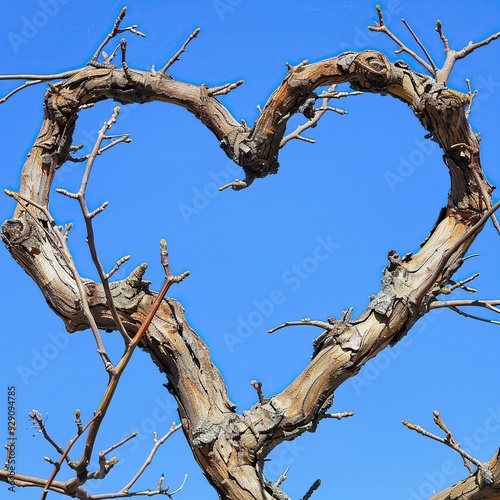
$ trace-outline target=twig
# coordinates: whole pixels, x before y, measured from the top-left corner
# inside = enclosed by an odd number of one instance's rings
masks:
[[[332,418],[340,420],[340,419],[350,417],[354,415],[354,412],[341,412],[337,413],[327,414],[323,415],[323,418]]]
[[[458,51],[456,51],[450,48],[448,39],[445,36],[442,29],[442,24],[440,20],[437,20],[436,29],[443,43],[446,59],[441,69],[436,73],[436,79],[439,83],[446,84],[447,81],[456,61],[467,56],[475,50],[490,43],[492,41],[500,37],[500,32],[491,35],[485,39],[477,43],[469,42],[465,47]]]
[[[36,410],[32,410],[28,415],[35,423],[39,430],[47,441],[53,446],[58,453],[62,455],[64,452],[63,448],[59,445],[51,438],[46,429],[42,418],[42,414]]]
[[[477,89],[473,92],[472,93],[470,81],[467,77],[466,82],[468,90],[467,96],[468,94],[469,98],[469,105],[465,113],[467,120],[472,110],[472,105],[474,97],[476,97],[477,93]]]
[[[312,320],[309,318],[304,318],[299,321],[288,321],[273,328],[268,331],[269,335],[280,329],[291,326],[314,326],[326,330],[333,330],[333,324],[317,320]]]
[[[451,304],[449,304],[445,306],[460,315],[468,318],[492,324],[496,324],[500,325],[500,321],[492,320],[474,315],[465,312],[461,310],[456,306]],[[462,306],[466,306],[470,304],[462,304]],[[438,302],[439,305],[442,302]],[[433,303],[431,305],[435,303],[433,301]],[[439,307],[441,306],[437,306],[435,307]],[[451,302],[453,301],[448,301]]]
[[[168,290],[173,283],[178,283],[184,279],[189,275],[189,270],[178,276],[174,276],[169,272],[168,257],[165,240],[161,240],[160,247],[161,262],[166,272],[165,280],[162,287],[158,293],[148,314],[132,339],[127,345],[125,352],[113,372],[100,403],[97,411],[100,416],[90,428],[82,457],[75,467],[78,472],[83,472],[89,462],[100,425],[108,409],[117,387],[120,378],[129,362],[134,351],[143,336],[149,327]]]
[[[63,452],[59,460],[55,466],[53,471],[46,483],[44,489],[42,493],[41,500],[45,500],[50,487],[56,476],[63,462],[66,458],[70,451],[73,446],[79,438],[94,421],[94,420],[98,418],[99,414],[100,413],[96,413],[87,423],[82,429],[80,433],[80,429],[75,436],[70,440],[66,448]]]
[[[287,467],[285,470],[279,477],[275,483],[274,486],[278,488],[287,478],[287,474],[290,469],[290,467]]]
[[[484,473],[485,464],[482,462],[476,459],[462,449],[455,439],[452,434],[444,423],[438,411],[434,411],[433,414],[435,424],[443,430],[446,434],[445,438],[433,434],[419,426],[404,420],[402,422],[406,427],[434,440],[435,440],[451,448],[460,454],[464,462],[464,466],[469,470],[470,474],[474,473],[470,464],[473,463],[481,473]]]
[[[80,276],[68,247],[66,239],[60,227],[57,227],[55,221],[47,208],[42,206],[25,196],[6,189],[4,191],[7,195],[12,197],[18,202],[23,201],[37,209],[43,213],[53,230],[52,234],[55,236],[61,248],[61,254],[64,258],[71,272],[77,286],[81,305],[85,316],[88,322],[96,342],[98,352],[108,373],[112,371],[113,366],[107,355],[97,324],[91,312],[83,282]],[[42,223],[28,211],[28,212],[38,224]]]
[[[447,288],[448,292],[446,293],[450,293],[453,291],[458,288],[460,288],[468,292],[472,292],[473,293],[477,292],[477,289],[465,286],[466,283],[470,282],[476,278],[481,274],[479,273],[475,273],[475,274],[468,278],[459,282],[455,283],[453,282],[452,286],[451,286]]]
[[[180,55],[184,52],[188,44],[195,38],[196,38],[200,31],[200,28],[196,28],[189,36],[182,46],[159,72],[159,73],[166,74],[167,70],[178,60],[179,60]]]
[[[435,72],[433,66],[430,65],[413,51],[410,49],[401,41],[389,30],[385,24],[381,8],[378,4],[376,7],[378,15],[379,23],[374,22],[374,26],[370,26],[368,27],[371,31],[382,32],[391,38],[400,48],[395,51],[396,55],[402,52],[406,52],[425,68],[432,76],[435,76]]]
[[[227,94],[244,83],[244,80],[238,80],[237,82],[225,84],[223,85],[210,88],[207,89],[207,95],[213,97]]]
[[[247,188],[250,184],[245,181],[242,181],[238,179],[235,179],[235,180],[222,186],[218,188],[218,191],[222,191],[230,187],[234,190],[238,191],[239,190]]]
[[[262,390],[262,382],[257,381],[253,379],[250,383],[251,386],[256,390],[259,400],[259,401],[262,405],[264,403],[268,400],[264,397]]]
[[[125,6],[121,11],[116,20],[111,31],[104,40],[99,46],[95,53],[89,62],[91,64],[96,63],[101,52],[107,44],[112,38],[116,37],[117,34],[122,33],[128,31],[141,37],[145,37],[145,34],[137,30],[137,25],[133,25],[125,28],[118,28],[125,17],[127,8]]]
[[[321,480],[319,479],[317,479],[311,486],[307,492],[301,500],[309,500],[314,492],[314,491],[318,489],[321,484]]]
[[[126,54],[127,42],[125,38],[121,38],[119,46],[120,47],[122,55],[122,61],[121,59],[122,66],[125,76],[130,83],[132,80],[132,75],[129,69],[128,65],[126,61]]]
[[[64,79],[69,78],[75,75],[83,69],[77,69],[75,70],[71,70],[64,72],[56,74],[43,75],[37,74],[18,74],[0,75],[0,80],[32,80],[49,81],[59,79]]]
[[[26,82],[13,90],[7,94],[7,95],[0,99],[0,104],[1,104],[8,100],[11,96],[25,88],[29,86],[35,85],[40,83],[43,81],[41,80],[33,80],[35,81],[30,81]]]
[[[133,477],[121,490],[121,492],[129,492],[131,488],[151,463],[155,454],[158,449],[171,435],[182,427],[182,424],[175,424],[175,421],[171,426],[169,430],[161,439],[157,440],[155,435],[154,445],[150,453],[145,461]]]
[[[402,21],[413,37],[424,53],[433,69],[433,74],[435,75],[437,71],[437,68],[430,55],[423,44],[417,36],[409,25],[407,21],[403,18]]]
[[[335,89],[337,85],[333,85],[325,92],[317,96],[322,99],[322,103],[320,107],[314,110],[314,115],[305,123],[297,127],[295,131],[282,138],[280,144],[280,148],[284,147],[287,142],[294,139],[299,139],[311,143],[315,143],[315,140],[304,137],[300,134],[309,128],[314,128],[322,116],[328,111],[332,111],[342,115],[347,114],[347,111],[337,108],[328,106],[329,99],[334,98],[340,98],[355,95],[362,94],[362,92],[336,92]]]
[[[96,158],[100,151],[105,149],[100,147],[104,139],[116,137],[106,135],[108,131],[116,121],[120,110],[116,105],[111,116],[103,125],[98,134],[96,141],[90,154],[84,171],[79,189],[77,193],[70,193],[66,190],[56,189],[56,192],[78,200],[85,222],[87,233],[87,242],[93,262],[100,277],[108,306],[115,324],[126,344],[130,341],[129,337],[119,315],[113,300],[108,280],[109,276],[104,270],[97,253],[92,219],[107,206],[107,201],[97,209],[92,212],[88,209],[85,197],[90,175]],[[128,134],[123,134],[109,145],[110,147],[121,142],[130,142]]]

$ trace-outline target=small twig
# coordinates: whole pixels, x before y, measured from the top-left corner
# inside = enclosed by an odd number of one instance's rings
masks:
[[[287,467],[283,473],[281,474],[273,486],[278,487],[287,479],[287,474],[290,469],[290,467]]]
[[[122,61],[121,59],[122,66],[125,76],[130,83],[132,80],[132,75],[129,69],[128,65],[126,61],[126,54],[127,42],[125,38],[121,38],[119,46],[120,47],[122,55]]]
[[[485,323],[489,323],[493,325],[500,325],[500,321],[496,321],[492,319],[484,318],[480,317],[482,316],[477,316],[473,314],[466,313],[466,312],[461,310],[456,306],[452,305],[448,305],[445,307],[447,307],[461,316],[463,316],[466,318],[474,319],[478,321],[482,321]],[[464,305],[470,305],[468,304],[461,304]]]
[[[469,42],[465,47],[458,51],[451,49],[448,40],[444,34],[442,28],[442,24],[440,20],[437,20],[436,25],[436,29],[443,43],[446,59],[441,69],[436,73],[436,79],[439,83],[446,84],[447,81],[456,61],[467,56],[475,50],[490,43],[492,41],[500,37],[500,32],[498,32],[477,43]]]
[[[436,74],[437,70],[437,68],[430,55],[423,44],[417,36],[404,18],[403,17],[402,21],[413,37],[424,53],[433,69],[434,75]]]
[[[37,427],[44,437],[54,448],[61,456],[64,452],[63,448],[54,441],[50,436],[47,431],[43,421],[42,414],[36,410],[32,410],[28,415],[30,419],[32,419]]]
[[[468,278],[459,282],[455,283],[454,282],[451,286],[447,288],[448,292],[449,293],[450,293],[455,290],[455,289],[460,288],[468,292],[475,293],[477,292],[477,289],[465,286],[465,284],[470,282],[476,278],[481,274],[479,273],[475,273],[475,274]]]
[[[374,22],[374,26],[370,26],[368,27],[371,31],[382,32],[391,38],[400,48],[394,51],[397,55],[402,52],[406,52],[425,68],[432,76],[435,76],[434,68],[430,65],[413,51],[410,49],[390,31],[387,27],[384,22],[382,11],[379,5],[376,6],[379,20],[379,23]]]
[[[175,421],[171,426],[168,432],[160,439],[156,439],[156,432],[155,435],[154,446],[145,461],[133,477],[121,490],[121,492],[129,492],[131,488],[151,463],[155,454],[160,446],[175,432],[181,428],[183,424],[175,424]]]
[[[477,89],[476,91],[472,92],[470,81],[467,77],[466,82],[468,90],[467,96],[468,94],[469,98],[469,105],[465,113],[467,120],[472,110],[472,105],[474,97],[476,97],[477,93]]]
[[[333,326],[332,324],[317,320],[312,320],[309,318],[304,318],[299,321],[288,321],[273,328],[268,331],[269,335],[280,329],[291,326],[314,326],[326,330],[333,330]]]
[[[91,64],[97,62],[98,58],[102,51],[109,41],[113,38],[118,34],[128,31],[141,37],[145,37],[145,34],[137,30],[137,25],[133,25],[125,28],[118,28],[125,17],[127,8],[125,6],[121,11],[116,20],[111,31],[104,40],[99,46],[95,53],[89,62]],[[108,62],[108,60],[105,61]]]
[[[159,72],[159,73],[166,74],[168,69],[178,60],[179,60],[180,55],[184,52],[188,44],[195,38],[196,38],[200,31],[200,28],[196,28],[189,36],[182,46]]]
[[[256,390],[259,400],[259,401],[262,405],[264,403],[268,400],[264,397],[262,390],[262,382],[257,381],[253,379],[250,383],[251,386]]]
[[[207,95],[211,97],[213,97],[227,94],[244,83],[244,80],[239,80],[239,81],[232,83],[225,84],[223,85],[210,88],[207,89]]]
[[[44,74],[18,74],[0,75],[0,80],[40,80],[40,82],[45,81],[49,81],[59,79],[64,79],[69,78],[75,75],[83,69],[77,69],[75,70],[68,70],[68,71],[56,74],[42,75]]]
[[[314,128],[322,116],[328,111],[332,111],[343,115],[347,113],[347,111],[338,108],[330,107],[328,104],[329,99],[334,98],[338,98],[361,94],[363,92],[335,92],[336,85],[334,85],[317,97],[322,99],[322,105],[318,108],[314,110],[314,115],[305,123],[297,127],[295,131],[282,138],[280,144],[280,148],[284,147],[287,142],[294,139],[302,140],[311,143],[315,143],[315,140],[304,137],[300,134],[309,128]]]
[[[325,418],[332,418],[340,420],[340,419],[350,417],[354,415],[354,412],[340,412],[338,413],[326,414],[322,417]]]
[[[57,227],[54,219],[46,207],[42,206],[29,198],[18,193],[5,189],[4,191],[7,195],[12,197],[18,202],[23,201],[37,209],[43,213],[53,230],[50,234],[54,234],[61,248],[61,252],[71,272],[77,286],[81,305],[84,313],[95,339],[97,347],[97,351],[101,358],[108,374],[113,370],[113,366],[107,355],[97,324],[91,312],[83,282],[80,276],[68,247],[66,239],[61,229]],[[28,211],[38,224],[42,223]]]
[[[63,452],[57,463],[54,467],[54,469],[51,475],[48,480],[47,480],[42,493],[41,500],[45,500],[50,487],[56,476],[63,462],[66,458],[70,451],[73,446],[79,438],[87,429],[99,415],[98,411],[87,423],[82,429],[82,431],[78,430],[77,434],[70,440],[66,448]]]
[[[1,104],[8,100],[11,96],[27,87],[38,84],[42,82],[42,80],[36,80],[32,81],[28,81],[13,90],[7,94],[7,95],[0,99],[0,104]]]
[[[485,467],[484,463],[476,459],[462,449],[453,436],[451,432],[444,423],[438,411],[434,411],[433,414],[435,424],[446,433],[445,438],[433,434],[419,426],[408,422],[409,421],[403,420],[402,422],[406,427],[434,440],[435,440],[451,448],[460,454],[464,462],[464,466],[469,470],[470,474],[474,473],[470,464],[473,463],[481,473],[484,473]]]
[[[222,186],[218,188],[218,191],[222,191],[230,187],[234,190],[238,191],[239,190],[247,188],[250,184],[245,181],[242,181],[238,179],[235,179],[235,180]]]
[[[107,273],[105,275],[106,279],[108,279],[120,268],[122,264],[129,260],[131,256],[129,255],[127,255],[118,260],[114,267]]]
[[[86,467],[89,462],[98,432],[101,423],[108,409],[117,387],[120,378],[129,362],[134,351],[143,336],[149,327],[161,304],[168,290],[172,284],[180,282],[189,275],[189,270],[178,276],[172,276],[168,262],[168,254],[166,251],[166,244],[165,240],[161,240],[160,245],[160,253],[162,266],[164,267],[166,274],[165,280],[152,305],[147,315],[134,336],[126,346],[125,352],[115,368],[109,381],[97,411],[100,417],[91,428],[88,434],[84,451],[80,460],[75,467],[78,470]]]
[[[314,491],[318,489],[321,484],[321,480],[319,479],[317,479],[311,486],[307,492],[301,500],[309,500],[314,492]]]

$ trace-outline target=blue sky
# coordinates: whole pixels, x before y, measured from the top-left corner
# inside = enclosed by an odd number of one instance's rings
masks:
[[[309,361],[312,341],[320,331],[293,327],[267,336],[267,330],[285,321],[309,317],[323,320],[353,306],[355,316],[368,305],[368,296],[377,292],[389,249],[402,254],[417,250],[433,225],[448,193],[448,175],[436,145],[424,140],[425,132],[406,105],[389,97],[361,95],[333,103],[349,111],[347,116],[330,114],[305,135],[318,141],[313,145],[293,140],[281,151],[279,175],[255,181],[248,190],[216,192],[216,187],[243,174],[224,155],[212,133],[183,109],[161,103],[124,107],[113,132],[129,132],[134,142],[116,147],[97,160],[89,185],[88,202],[92,208],[109,199],[109,208],[96,219],[97,247],[108,270],[121,255],[133,256],[117,277],[122,278],[143,261],[150,264],[146,276],[158,291],[163,278],[158,256],[159,239],[167,238],[173,273],[191,270],[191,276],[168,293],[182,302],[189,322],[207,343],[240,412],[258,399],[249,381],[261,380],[266,397],[283,389]],[[318,477],[324,482],[313,499],[423,499],[468,474],[455,453],[402,427],[403,418],[432,430],[432,411],[437,408],[462,445],[480,460],[489,460],[500,444],[500,386],[497,375],[500,327],[462,318],[449,311],[436,311],[423,318],[399,345],[380,354],[337,391],[333,411],[355,411],[354,418],[322,422],[317,431],[274,450],[267,471],[272,481],[290,466],[283,488],[292,498],[300,498]],[[377,49],[424,72],[404,55],[394,55],[394,44],[385,36],[366,29],[376,18],[375,1],[274,2],[239,0],[177,2],[129,0],[125,25],[137,24],[148,38],[128,37],[128,64],[138,69],[163,66],[196,27],[202,30],[170,72],[177,80],[218,85],[243,79],[246,84],[221,99],[234,115],[250,124],[285,74],[285,62],[317,61],[347,50]],[[0,251],[4,345],[0,373],[5,401],[0,407],[0,426],[6,430],[7,386],[16,386],[18,472],[48,477],[52,468],[41,457],[57,458],[39,434],[34,437],[27,415],[33,407],[47,416],[47,428],[62,446],[74,435],[74,410],[79,407],[87,420],[100,399],[106,380],[89,331],[69,336],[31,280],[2,247]],[[0,53],[1,73],[55,73],[85,65],[107,33],[124,3],[49,0],[11,2],[3,12]],[[179,416],[163,385],[165,380],[145,353],[137,351],[125,375],[101,433],[98,448],[103,450],[135,429],[139,438],[121,448],[119,465],[93,492],[112,492],[125,485],[151,450],[153,429],[162,435]],[[408,43],[411,38],[399,19],[406,18],[439,65],[444,61],[442,45],[433,28],[438,17],[454,49],[500,30],[500,5],[495,1],[453,2],[382,1],[386,22]],[[474,129],[482,135],[482,163],[492,184],[500,184],[498,143],[500,88],[499,41],[458,62],[448,85],[466,92],[465,77],[478,92],[470,119]],[[1,188],[18,189],[20,169],[41,124],[44,87],[35,85],[0,106],[2,168],[0,172]],[[216,499],[179,432],[165,443],[137,487],[153,488],[162,472],[173,490],[189,475],[180,498]],[[489,224],[471,249],[481,256],[467,261],[455,278],[464,279],[478,271],[482,275],[474,282],[479,298],[499,298],[498,236]],[[85,244],[83,225],[75,201],[52,194],[51,210],[58,223],[75,222],[70,244],[82,276],[96,278]],[[88,150],[115,103],[104,102],[81,114],[74,139]],[[73,188],[79,185],[82,165],[65,165],[58,173],[53,187]],[[105,342],[115,361],[122,351],[118,334],[105,334]],[[0,200],[1,221],[12,216],[14,203],[4,195]],[[37,492],[16,489],[16,500],[36,498]],[[1,82],[2,96],[12,89],[12,83]]]

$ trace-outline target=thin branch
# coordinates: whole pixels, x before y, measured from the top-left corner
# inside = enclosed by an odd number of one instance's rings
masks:
[[[184,52],[188,44],[195,38],[196,38],[200,31],[200,28],[196,28],[189,36],[182,46],[159,72],[159,73],[166,74],[168,69],[178,60],[179,60],[180,55]]]
[[[82,457],[75,467],[78,472],[85,471],[90,459],[100,425],[108,409],[117,387],[120,378],[129,362],[134,351],[143,336],[149,327],[165,296],[168,290],[172,284],[180,282],[189,275],[189,270],[178,276],[173,276],[169,270],[168,257],[165,240],[161,240],[160,245],[160,252],[162,265],[166,271],[166,276],[162,287],[158,293],[149,312],[133,338],[127,345],[124,354],[118,363],[109,381],[104,394],[99,405],[97,412],[100,416],[90,428]]]
[[[453,291],[458,288],[462,289],[468,292],[475,293],[477,292],[477,289],[465,286],[465,284],[470,282],[477,278],[480,274],[481,273],[475,273],[475,274],[468,278],[452,284],[451,286],[447,288],[448,292],[446,293],[450,293]]]
[[[413,51],[410,49],[389,30],[385,24],[381,8],[378,4],[376,7],[379,19],[379,23],[374,22],[374,26],[367,27],[372,31],[380,32],[384,33],[392,39],[400,48],[394,51],[397,55],[402,52],[406,52],[425,68],[432,76],[435,76],[435,72],[433,66],[430,65]]]
[[[448,305],[449,309],[464,317],[476,320],[487,323],[500,325],[500,321],[493,320],[470,314],[458,309],[458,307],[452,305]]]
[[[472,475],[473,471],[470,464],[472,463],[477,467],[481,474],[484,474],[486,464],[473,457],[462,449],[449,430],[443,421],[438,411],[434,411],[433,414],[435,424],[445,432],[446,436],[443,438],[434,434],[433,434],[419,426],[404,420],[402,422],[406,427],[419,433],[426,437],[433,439],[451,448],[460,454],[464,462],[464,465]]]
[[[82,431],[78,430],[77,434],[70,440],[66,448],[63,452],[59,460],[55,466],[53,471],[46,483],[44,489],[42,493],[41,500],[45,500],[50,487],[56,476],[63,462],[66,458],[70,451],[73,446],[79,438],[86,430],[98,417],[99,413],[96,413],[87,423],[81,430]]]
[[[340,412],[336,413],[328,414],[323,415],[323,418],[332,418],[340,420],[344,418],[351,417],[354,415],[354,412]]]
[[[262,390],[262,382],[254,380],[253,379],[250,383],[251,386],[256,390],[259,400],[259,401],[262,405],[264,403],[268,400],[264,397]]]
[[[318,489],[321,484],[321,480],[319,479],[317,479],[311,486],[307,492],[301,500],[309,500],[314,492],[314,491]]]
[[[181,428],[183,424],[175,424],[175,421],[171,426],[169,430],[161,439],[157,440],[156,438],[156,434],[155,432],[154,445],[146,460],[145,461],[133,477],[121,490],[121,492],[126,492],[128,493],[130,489],[144,472],[151,463],[155,454],[160,446],[175,432]]]
[[[1,104],[8,100],[11,96],[27,87],[38,84],[42,82],[42,80],[36,80],[32,81],[28,81],[13,90],[7,94],[7,95],[0,99],[0,104]]]
[[[71,272],[77,286],[81,306],[86,317],[97,345],[97,350],[108,373],[112,371],[113,367],[105,350],[99,331],[97,324],[91,312],[83,282],[79,274],[71,254],[67,245],[67,240],[61,229],[57,227],[55,221],[47,208],[42,206],[25,196],[6,189],[4,191],[7,195],[12,197],[20,203],[21,200],[32,206],[42,212],[45,216],[49,224],[53,230],[52,234],[55,235],[60,247],[62,255]],[[39,224],[42,223],[36,218],[33,219]]]
[[[430,64],[433,70],[433,74],[435,75],[437,71],[437,68],[430,55],[423,44],[412,29],[406,20],[403,17],[402,21],[413,37],[424,53]]]
[[[210,88],[207,89],[207,95],[211,97],[213,97],[227,94],[244,83],[244,80],[238,80],[237,82],[225,84],[223,85]]]
[[[474,97],[476,97],[477,93],[476,89],[473,93],[472,91],[470,81],[467,77],[466,82],[468,91],[467,94],[469,98],[469,105],[465,113],[466,118],[468,119],[472,110],[472,105]]]
[[[42,434],[47,441],[53,446],[58,453],[62,455],[64,452],[63,448],[59,445],[51,438],[46,429],[43,421],[42,414],[36,410],[32,410],[28,415],[35,423],[36,426]]]
[[[317,320],[312,320],[309,318],[305,318],[298,321],[288,321],[273,328],[268,331],[269,335],[280,329],[291,326],[314,326],[326,330],[333,330],[333,326],[332,324]]]
[[[141,37],[145,37],[145,34],[137,30],[137,25],[133,25],[125,28],[118,28],[125,17],[127,8],[125,6],[121,11],[116,20],[111,31],[104,40],[99,46],[95,53],[89,62],[89,64],[96,63],[100,54],[109,41],[113,38],[118,34],[128,31]]]
[[[83,69],[77,69],[75,70],[71,70],[64,72],[56,74],[43,75],[37,74],[18,74],[0,75],[0,80],[32,80],[49,81],[59,79],[66,79],[71,77],[75,75]]]
[[[274,485],[277,489],[287,478],[287,474],[290,468],[291,467],[287,467],[283,473],[282,473],[274,484]]]
[[[445,36],[442,29],[442,24],[440,20],[437,20],[436,29],[443,43],[446,57],[445,61],[441,69],[437,71],[436,78],[439,83],[446,84],[450,74],[457,60],[465,57],[475,50],[488,44],[494,40],[500,37],[500,32],[491,35],[480,42],[474,43],[471,40],[465,47],[458,51],[451,49],[448,40]]]

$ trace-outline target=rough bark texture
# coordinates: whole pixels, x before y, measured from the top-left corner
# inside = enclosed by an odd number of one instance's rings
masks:
[[[51,184],[55,172],[67,159],[80,107],[109,98],[124,103],[162,101],[182,106],[191,112],[214,133],[227,156],[243,168],[248,182],[278,171],[278,152],[289,117],[296,113],[318,87],[349,81],[353,89],[392,95],[410,106],[433,140],[439,143],[450,173],[451,185],[447,207],[442,210],[434,227],[418,253],[400,258],[393,251],[389,256],[389,264],[383,271],[381,290],[373,296],[367,309],[357,318],[329,319],[331,327],[315,342],[314,357],[298,377],[281,393],[259,402],[249,410],[238,414],[228,396],[224,380],[212,362],[208,348],[187,323],[181,305],[172,299],[165,300],[142,341],[144,347],[168,379],[168,387],[178,403],[184,432],[196,459],[221,498],[234,500],[287,498],[283,492],[263,478],[263,460],[274,447],[307,431],[313,431],[331,404],[335,389],[348,378],[356,374],[364,363],[390,344],[396,343],[428,309],[429,305],[458,268],[477,232],[465,238],[486,211],[492,189],[481,171],[478,138],[469,125],[465,113],[468,97],[445,87],[430,77],[413,72],[405,63],[390,63],[383,54],[373,51],[350,52],[312,64],[302,64],[289,70],[284,80],[271,96],[254,126],[249,128],[237,122],[214,96],[209,88],[176,81],[169,76],[113,67],[85,67],[69,78],[52,86],[46,93],[44,122],[22,172],[20,194],[41,206],[48,207]],[[52,310],[61,317],[70,332],[88,328],[87,321],[81,309],[76,284],[60,252],[52,227],[41,212],[29,203],[19,202],[12,219],[2,225],[3,238],[10,253],[39,286]],[[146,267],[141,265],[126,279],[112,284],[116,305],[129,334],[133,335],[147,314],[155,295],[141,279]],[[490,463],[495,483],[485,488],[475,475],[434,498],[440,499],[462,499],[497,498],[496,488],[500,488],[500,473],[496,458]],[[99,329],[115,329],[100,283],[86,280],[87,294]]]

